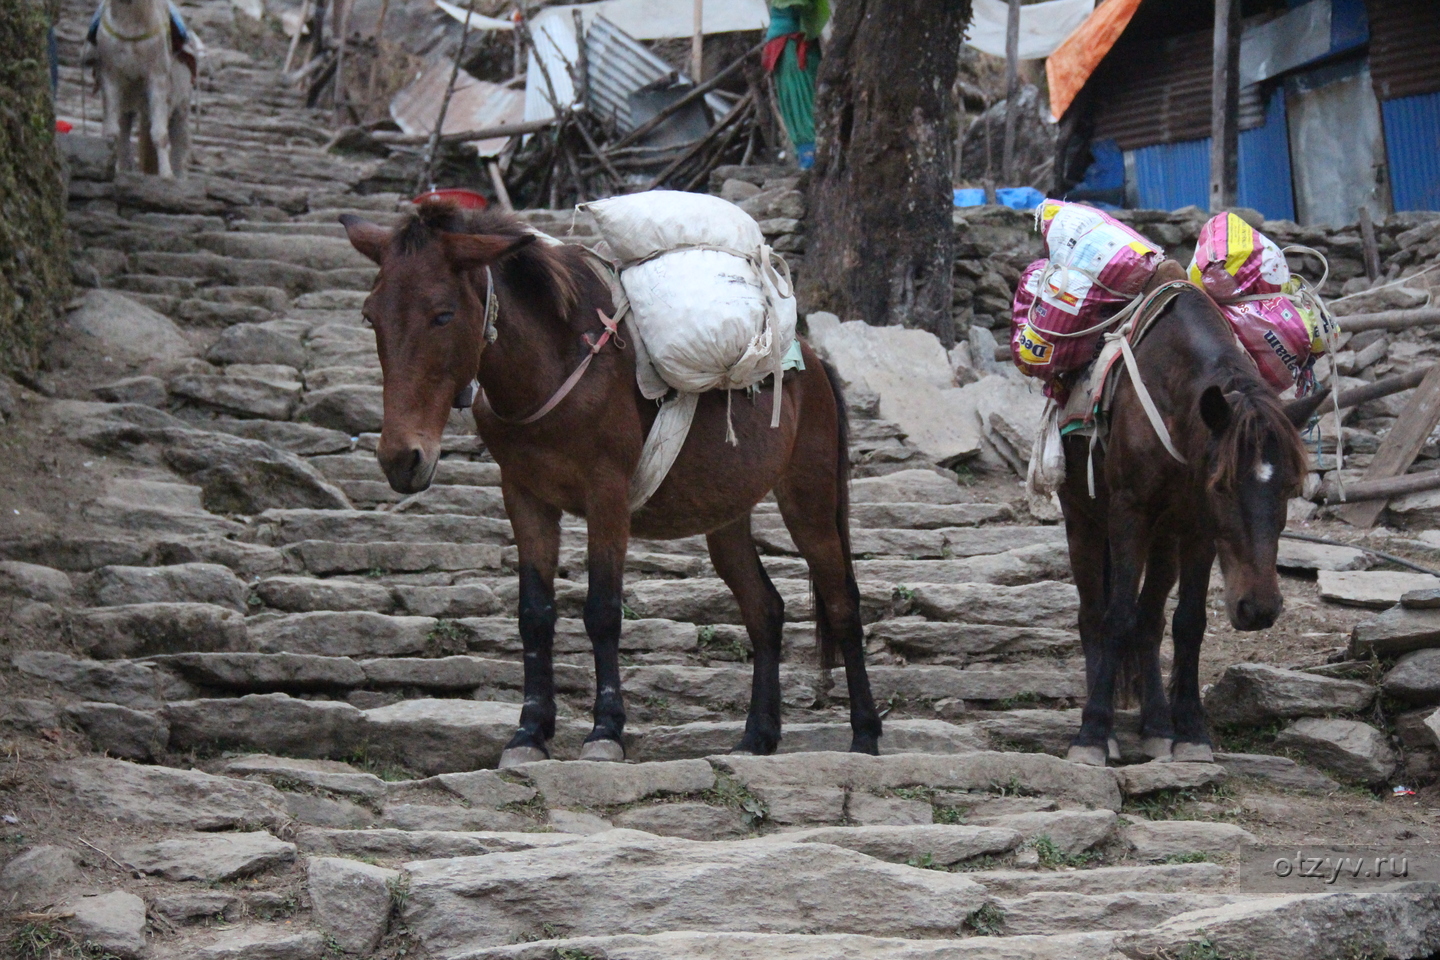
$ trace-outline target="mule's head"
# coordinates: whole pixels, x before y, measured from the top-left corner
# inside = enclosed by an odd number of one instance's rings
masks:
[[[416,493],[429,487],[439,456],[442,433],[453,407],[468,405],[485,343],[486,269],[531,243],[536,237],[504,215],[472,216],[449,206],[426,204],[418,214],[394,229],[385,228],[350,214],[340,217],[353,246],[380,266],[379,274],[363,308],[364,320],[373,327],[383,376],[383,422],[377,457],[393,489],[402,493]],[[491,273],[498,288],[498,270]]]
[[[1288,500],[1299,491],[1306,471],[1306,455],[1296,428],[1306,422],[1324,397],[1319,394],[1285,405],[1262,389],[1224,391],[1212,385],[1200,394],[1200,416],[1208,430],[1206,499],[1216,532],[1216,545],[1224,581],[1227,614],[1232,625],[1239,630],[1261,630],[1273,625],[1283,606],[1276,566],[1279,536],[1285,525]]]

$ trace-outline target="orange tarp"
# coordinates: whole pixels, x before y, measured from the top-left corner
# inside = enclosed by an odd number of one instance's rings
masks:
[[[1136,12],[1142,0],[1105,0],[1074,33],[1070,35],[1048,59],[1046,66],[1052,114],[1057,120],[1062,117],[1091,75],[1115,44]]]

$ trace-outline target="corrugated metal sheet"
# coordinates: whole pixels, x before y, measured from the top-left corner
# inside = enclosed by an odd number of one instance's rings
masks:
[[[1440,0],[1367,0],[1370,25],[1370,68],[1377,98],[1384,101],[1440,91]]]
[[[1129,48],[1108,58],[1096,90],[1096,116],[1095,139],[1114,139],[1124,150],[1189,141],[1209,135],[1211,124],[1212,32],[1205,31]],[[1243,131],[1264,123],[1264,107],[1258,86],[1252,85],[1241,90],[1239,125]]]
[[[1277,86],[1272,92],[1266,111],[1266,122],[1261,126],[1241,133],[1239,138],[1238,175],[1238,201],[1240,205],[1258,210],[1269,219],[1295,220],[1293,188],[1284,88]]]
[[[588,64],[589,87],[587,107],[597,115],[614,121],[622,133],[635,128],[630,118],[629,95],[639,89],[676,72],[671,66],[603,17],[598,15],[587,28],[585,41]],[[703,98],[716,118],[725,115],[733,104],[722,95],[712,93]]]
[[[1392,201],[1395,210],[1440,210],[1440,92],[1388,100],[1381,105],[1383,118]]]
[[[1264,125],[1241,133],[1239,147],[1238,204],[1259,210],[1269,219],[1295,219],[1289,148],[1283,90],[1277,88],[1272,94]],[[1141,208],[1171,210],[1192,204],[1207,210],[1209,201],[1210,151],[1211,138],[1205,137],[1188,141],[1139,148],[1127,155],[1127,169],[1133,170],[1135,200]]]

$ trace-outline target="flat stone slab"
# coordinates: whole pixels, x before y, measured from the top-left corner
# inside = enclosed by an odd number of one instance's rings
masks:
[[[968,817],[971,822],[1013,830],[1019,833],[1025,843],[1032,845],[1041,838],[1047,838],[1059,852],[1065,855],[1075,855],[1105,843],[1113,836],[1117,825],[1117,815],[1111,810],[1057,810]]]
[[[437,644],[434,634],[438,621],[428,617],[395,617],[360,611],[343,612],[315,612],[288,615],[249,625],[249,639],[255,650],[270,653],[298,653],[328,656],[412,656],[432,651]]]
[[[1383,679],[1382,686],[1386,694],[1414,705],[1425,706],[1440,704],[1440,649],[1419,650],[1403,656]]]
[[[146,951],[145,927],[146,923],[146,912],[144,900],[129,892],[117,890],[102,895],[77,897],[67,904],[72,914],[65,924],[82,942],[91,944],[104,953],[126,960],[141,957]]]
[[[916,611],[929,619],[949,622],[1074,629],[1079,613],[1078,591],[1071,583],[1043,582],[1024,586],[997,586],[982,584],[918,585],[914,588],[913,603]]]
[[[1279,569],[1315,572],[1322,571],[1350,571],[1365,570],[1375,564],[1368,553],[1357,548],[1326,545],[1280,538],[1276,564]]]
[[[1372,656],[1383,658],[1396,656],[1416,650],[1440,646],[1440,609],[1410,609],[1403,606],[1396,606],[1356,625],[1353,630],[1350,645],[1350,656],[1358,660]]]
[[[1298,763],[1289,757],[1217,752],[1215,756],[1216,763],[1224,768],[1232,776],[1243,776],[1266,780],[1286,788],[1328,793],[1339,788],[1339,784],[1318,771]]]
[[[719,931],[762,928],[779,933],[821,928],[840,933],[866,932],[899,936],[956,936],[964,917],[987,900],[983,888],[961,875],[903,867],[829,845],[755,840],[710,844],[619,831],[599,834],[559,848],[406,864],[411,880],[403,915],[406,925],[433,955],[452,958],[478,948],[500,946],[554,923],[573,936],[657,933],[674,929]],[[567,903],[563,917],[553,915],[548,903]]]
[[[1224,768],[1216,764],[1185,762],[1151,762],[1120,767],[1113,770],[1122,791],[1127,797],[1140,796],[1162,790],[1181,789],[1192,789],[1217,784],[1224,781],[1228,775]]]
[[[523,777],[536,787],[550,807],[600,808],[628,804],[659,795],[683,795],[698,794],[715,786],[715,772],[708,762],[699,759],[637,764],[587,763],[545,761],[512,767],[509,772]]]
[[[842,847],[888,862],[903,863],[925,860],[939,866],[949,866],[984,855],[999,855],[1014,849],[1022,842],[1022,836],[1016,830],[993,826],[921,824],[901,826],[874,825],[869,826],[823,827],[769,835],[772,841],[790,843],[819,843]]]
[[[296,834],[296,843],[300,851],[308,854],[356,858],[372,857],[396,863],[414,860],[441,860],[450,858],[480,856],[567,844],[577,841],[579,837],[564,833],[478,832],[392,829],[335,829],[303,826]]]
[[[962,669],[944,665],[912,664],[901,667],[881,665],[870,666],[867,670],[875,700],[885,701],[893,697],[915,700],[938,700],[948,697],[980,701],[998,701],[1016,698],[1054,700],[1083,698],[1085,694],[1084,662],[1052,662],[982,665]],[[830,696],[841,701],[848,700],[844,669],[838,668],[831,674],[834,685]]]
[[[701,721],[671,726],[657,726],[635,732],[633,746],[627,743],[627,757],[637,761],[657,761],[706,757],[726,753],[739,743],[744,733],[745,721]],[[928,719],[886,719],[879,749],[885,755],[900,753],[943,754],[969,753],[988,748],[990,740],[973,726]],[[848,752],[853,732],[848,723],[785,723],[777,753]]]
[[[389,925],[393,886],[400,877],[399,871],[344,858],[312,857],[308,864],[306,890],[310,898],[314,922],[328,933],[338,947],[347,954],[369,954],[378,946]]]
[[[1011,869],[972,872],[970,876],[998,896],[1016,897],[1038,892],[1061,892],[1091,894],[1120,893],[1137,891],[1172,892],[1179,890],[1216,888],[1229,881],[1229,872],[1219,864],[1208,862],[1195,863],[1151,864],[1135,866],[1101,867],[1081,870],[1045,871]]]
[[[391,785],[372,774],[362,772],[345,763],[321,759],[300,759],[259,754],[242,757],[225,763],[223,771],[232,776],[281,784],[292,788],[296,785],[330,793],[370,800],[378,800],[390,793]]]
[[[277,829],[287,821],[283,796],[271,786],[209,775],[198,771],[142,765],[100,758],[82,758],[57,765],[50,774],[50,784],[71,796],[77,804],[101,816],[134,824],[150,824],[205,831],[241,829],[259,824]]]
[[[295,860],[295,844],[280,841],[264,830],[249,833],[199,834],[168,838],[151,843],[122,846],[115,852],[118,859],[139,871],[173,881],[197,880],[211,882],[232,880],[252,875]]]
[[[1304,718],[1294,722],[1276,736],[1275,742],[1278,747],[1294,749],[1311,762],[1354,781],[1373,784],[1387,781],[1394,771],[1399,759],[1384,734],[1371,725],[1359,721],[1333,718]]]
[[[1202,938],[1214,945],[1219,955],[1264,957],[1268,960],[1308,960],[1323,956],[1342,956],[1359,945],[1373,956],[1427,957],[1440,948],[1440,885],[1433,882],[1410,882],[1372,891],[1319,893],[1254,899],[1177,916],[1151,929],[1122,935],[1117,944],[1126,957],[1147,957],[1176,952]]]
[[[508,521],[489,518],[437,514],[383,513],[360,511],[301,509],[271,509],[259,515],[258,520],[265,528],[271,545],[297,543],[309,540],[339,543],[401,542],[412,543],[490,544],[507,545],[513,538]]]
[[[1386,609],[1400,602],[1402,596],[1410,592],[1440,588],[1440,579],[1424,574],[1393,571],[1333,571],[1323,570],[1318,573],[1319,594],[1323,600],[1346,605],[1382,609]]]
[[[1373,686],[1357,681],[1333,678],[1256,663],[1237,663],[1228,667],[1217,682],[1211,686],[1204,698],[1205,711],[1213,722],[1223,725],[1258,725],[1281,719],[1310,716],[1321,716],[1338,712],[1353,713],[1365,710],[1373,701],[1377,691]]]
[[[1200,821],[1169,820],[1133,822],[1120,830],[1120,838],[1136,858],[1144,860],[1161,859],[1172,855],[1194,853],[1235,853],[1258,845],[1259,841],[1247,831],[1232,824]]]
[[[1096,894],[1061,892],[1041,892],[1010,900],[1000,900],[999,907],[1005,913],[1004,928],[1007,935],[1045,935],[1064,931],[1131,930],[1152,927],[1173,917],[1198,910],[1210,909],[1254,898],[1246,895],[1190,892],[1178,893],[1152,892],[1131,892]]]
[[[889,649],[915,661],[943,658],[961,661],[1014,657],[1026,655],[1061,656],[1077,653],[1079,649],[1079,634],[1074,628],[1060,629],[1043,627],[937,622],[912,615],[881,620],[866,629],[867,640],[883,642]]]

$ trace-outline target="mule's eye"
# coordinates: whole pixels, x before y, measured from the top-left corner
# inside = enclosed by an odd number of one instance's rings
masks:
[[[452,312],[443,312],[434,316],[432,323],[436,326],[444,326],[450,323],[456,315]]]
[[[366,327],[373,327],[374,325],[372,318],[367,314],[362,314],[362,325]]]

